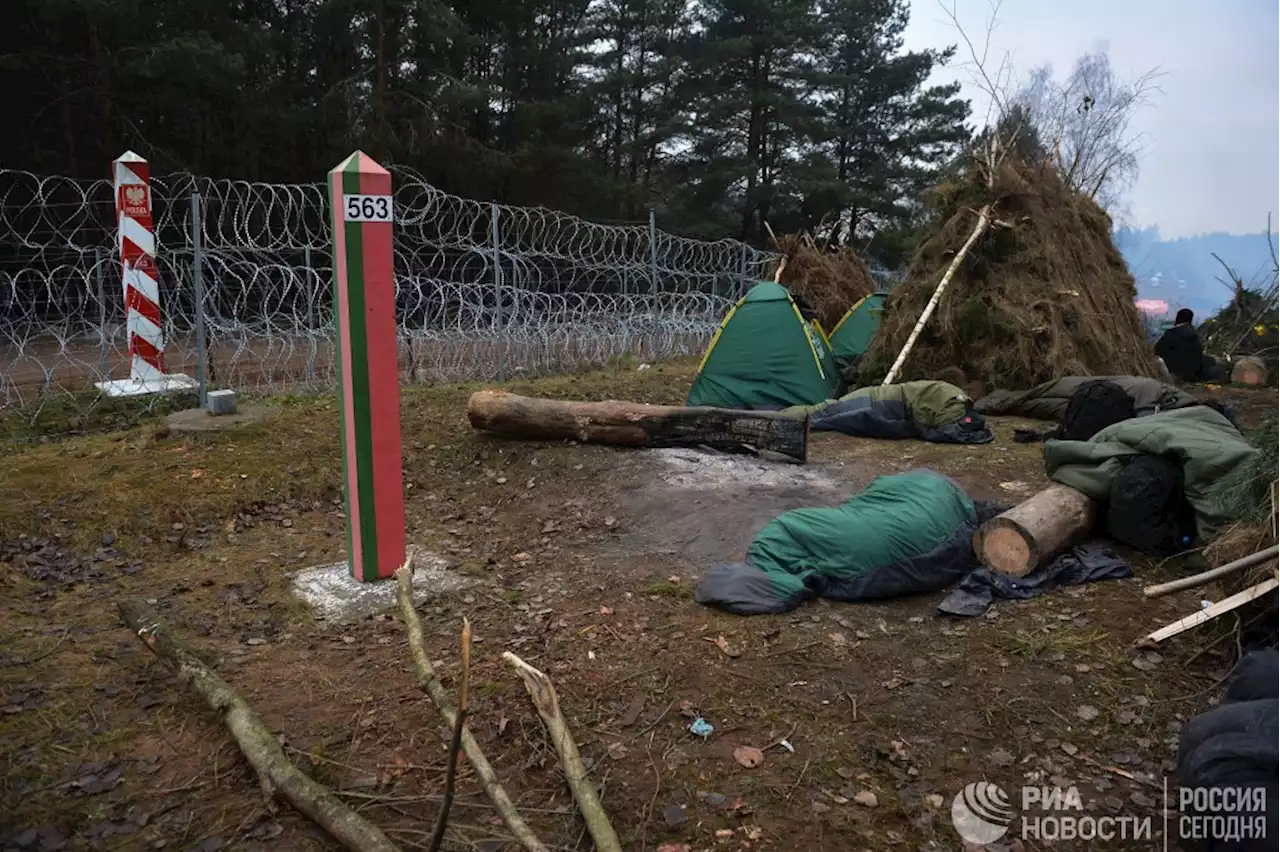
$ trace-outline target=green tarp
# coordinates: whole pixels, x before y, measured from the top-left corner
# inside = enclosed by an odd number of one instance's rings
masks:
[[[1112,482],[1128,461],[1142,455],[1167,458],[1182,467],[1184,496],[1195,512],[1197,533],[1201,540],[1208,540],[1218,528],[1235,518],[1211,496],[1214,485],[1243,465],[1252,463],[1258,452],[1223,415],[1206,406],[1194,406],[1124,421],[1102,429],[1088,441],[1047,441],[1044,448],[1046,470],[1051,479],[1074,488],[1097,500],[1109,498]]]
[[[688,405],[741,409],[778,409],[793,405],[817,403],[834,395],[838,391],[839,379],[834,360],[820,332],[803,318],[786,288],[771,282],[763,282],[756,285],[726,316],[707,350],[688,397]]]
[[[972,538],[978,519],[974,503],[955,482],[931,470],[917,470],[902,474],[878,477],[866,489],[837,507],[798,509],[781,514],[762,529],[749,546],[746,563],[715,566],[697,583],[695,600],[742,614],[776,613],[792,609],[811,596],[847,601],[878,599],[941,589],[951,585],[973,567]]]

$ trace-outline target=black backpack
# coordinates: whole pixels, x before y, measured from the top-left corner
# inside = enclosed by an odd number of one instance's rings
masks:
[[[1104,380],[1092,380],[1079,385],[1069,398],[1061,425],[1056,436],[1062,440],[1088,441],[1099,431],[1106,427],[1137,416],[1133,399],[1116,383]]]
[[[1130,460],[1113,479],[1107,504],[1106,533],[1116,540],[1144,552],[1173,553],[1185,549],[1195,537],[1195,514],[1184,495],[1181,465],[1165,458],[1142,455]]]

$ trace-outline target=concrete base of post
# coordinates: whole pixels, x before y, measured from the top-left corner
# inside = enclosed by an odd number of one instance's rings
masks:
[[[206,409],[198,408],[185,409],[168,415],[165,420],[166,425],[174,432],[217,432],[262,422],[268,419],[271,413],[267,408],[250,406],[228,415],[212,416]]]
[[[304,569],[296,573],[291,580],[294,594],[312,607],[317,618],[333,622],[352,621],[396,607],[396,583],[394,579],[376,582],[361,582],[354,579],[347,561]],[[417,552],[414,561],[415,599],[419,601],[470,585],[475,581],[449,569],[447,560],[438,554]]]
[[[163,393],[195,391],[199,388],[196,380],[183,374],[168,374],[156,379],[140,380],[129,378],[95,383],[95,386],[109,397],[129,397]]]

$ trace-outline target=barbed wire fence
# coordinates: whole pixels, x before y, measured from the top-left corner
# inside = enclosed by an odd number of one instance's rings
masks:
[[[629,354],[644,362],[700,352],[733,302],[762,275],[775,255],[729,239],[712,242],[677,237],[648,224],[598,224],[542,207],[516,207],[464,199],[441,192],[410,169],[395,169],[395,260],[401,381],[411,384],[496,379],[564,371]],[[327,193],[324,184],[268,184],[176,174],[152,179],[153,212],[160,270],[166,371],[197,375],[196,318],[206,326],[205,360],[210,387],[253,393],[325,391],[335,387],[330,240]],[[50,406],[83,416],[105,402],[93,385],[129,375],[112,183],[0,170],[0,409],[34,419]],[[193,271],[202,268],[203,298],[197,299]],[[193,233],[193,204],[199,207],[199,241]]]

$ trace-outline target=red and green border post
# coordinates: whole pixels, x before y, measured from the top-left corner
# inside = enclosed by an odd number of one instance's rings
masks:
[[[357,582],[390,578],[403,562],[406,554],[393,247],[393,204],[390,172],[358,150],[328,173],[334,246],[334,304],[338,346],[337,359],[342,410],[342,434],[349,568]]]

